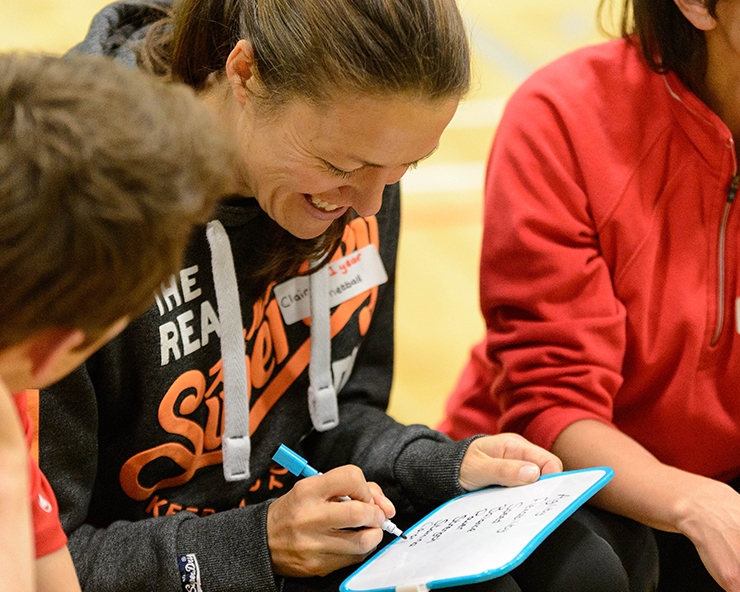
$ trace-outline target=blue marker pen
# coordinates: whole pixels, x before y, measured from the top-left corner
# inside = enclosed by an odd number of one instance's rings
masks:
[[[321,473],[309,465],[306,459],[305,459],[281,443],[279,448],[272,458],[276,462],[282,466],[295,476],[306,477],[320,475]],[[389,533],[407,539],[401,530],[387,518],[381,525],[382,530]],[[350,501],[351,497],[341,496],[339,501]]]

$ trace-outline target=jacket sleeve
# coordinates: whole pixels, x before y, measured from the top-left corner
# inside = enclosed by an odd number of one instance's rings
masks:
[[[178,558],[193,554],[198,558],[202,588],[211,592],[276,590],[266,539],[266,519],[268,502],[201,517],[186,511],[167,516],[148,518],[134,522],[117,521],[104,528],[99,528],[88,520],[91,504],[111,503],[92,499],[98,456],[97,407],[95,394],[90,377],[84,365],[68,377],[42,393],[40,399],[40,433],[39,444],[40,464],[57,495],[62,523],[69,538],[68,543],[82,587],[87,592],[179,592],[183,589]]]
[[[613,399],[622,382],[621,372],[625,348],[625,309],[614,293],[609,265],[599,242],[600,223],[594,221],[594,206],[589,199],[594,184],[607,179],[609,162],[598,162],[602,141],[600,124],[588,103],[564,96],[561,82],[551,75],[526,84],[511,98],[499,127],[489,160],[485,192],[484,235],[481,264],[481,307],[487,326],[486,349],[494,370],[493,393],[501,412],[500,431],[516,431],[542,447],[549,448],[560,432],[572,422],[588,418],[611,423]],[[600,166],[599,176],[590,174]]]

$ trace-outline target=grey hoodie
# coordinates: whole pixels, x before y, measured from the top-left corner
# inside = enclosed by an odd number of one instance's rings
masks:
[[[201,590],[208,592],[275,590],[282,584],[273,574],[267,542],[266,519],[269,503],[290,489],[295,480],[270,460],[281,442],[301,453],[320,471],[350,463],[360,466],[369,480],[377,481],[402,515],[415,516],[462,492],[456,478],[468,442],[457,443],[423,426],[402,426],[385,414],[392,379],[394,283],[399,221],[399,185],[387,186],[379,215],[352,220],[334,265],[308,287],[301,280],[288,282],[260,297],[252,297],[244,283],[255,263],[254,253],[265,248],[266,215],[252,198],[221,205],[213,223],[193,235],[181,272],[161,288],[155,305],[69,377],[41,394],[39,442],[41,467],[56,492],[70,549],[85,592],[127,592]],[[116,3],[97,14],[87,38],[75,51],[110,55],[135,65],[129,44],[143,37],[142,25],[150,9],[131,3]],[[366,256],[382,264],[387,280],[370,281],[367,266],[354,273],[350,265]],[[234,455],[222,444],[236,428]],[[310,298],[309,310],[291,318],[291,311],[303,305]],[[224,457],[233,459],[234,467],[224,469]],[[338,419],[330,417],[337,400]]]

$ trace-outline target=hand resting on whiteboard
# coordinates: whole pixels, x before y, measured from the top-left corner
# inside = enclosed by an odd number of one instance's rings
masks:
[[[464,456],[460,471],[459,482],[462,488],[468,491],[472,491],[491,485],[516,486],[535,482],[541,475],[563,471],[562,463],[558,457],[518,435],[510,433],[504,433],[478,438],[472,441]]]
[[[361,469],[353,465],[347,465],[297,482],[289,492],[275,500],[269,507],[267,517],[267,539],[274,571],[277,575],[294,577],[323,576],[343,567],[360,562],[373,552],[384,536],[380,526],[384,520],[395,516],[395,508],[376,483],[366,481]],[[338,502],[340,496],[351,497],[350,501]]]

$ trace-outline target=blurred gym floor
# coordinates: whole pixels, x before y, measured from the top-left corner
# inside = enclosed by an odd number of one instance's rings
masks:
[[[483,336],[483,323],[479,311],[477,286],[484,168],[488,149],[506,99],[521,82],[536,69],[572,49],[604,39],[596,29],[597,0],[519,0],[513,3],[500,0],[458,0],[471,35],[474,55],[474,87],[443,136],[438,152],[402,179],[403,213],[397,284],[396,323],[396,371],[389,412],[401,422],[436,425],[442,417],[444,402],[467,358],[469,348]],[[0,5],[0,52],[18,49],[60,54],[83,38],[92,17],[109,0],[1,0]]]

